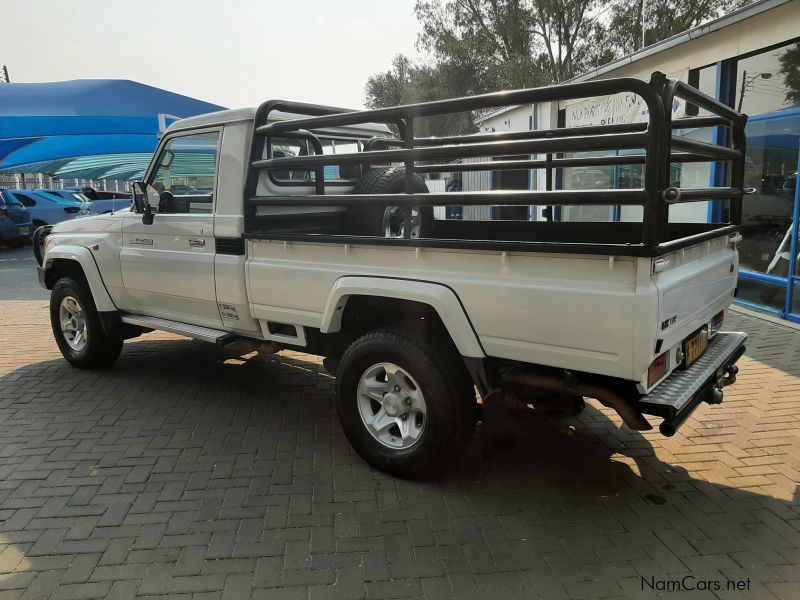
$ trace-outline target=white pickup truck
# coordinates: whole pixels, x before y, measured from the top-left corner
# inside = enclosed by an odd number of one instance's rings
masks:
[[[338,412],[343,429],[356,451],[373,466],[408,478],[430,474],[463,449],[479,420],[488,445],[502,442],[521,411],[576,415],[587,396],[615,409],[629,428],[651,429],[644,415],[659,416],[661,433],[671,436],[700,402],[720,403],[724,386],[734,382],[746,335],[720,329],[736,289],[738,225],[741,219],[744,117],[692,88],[655,73],[650,82],[622,79],[563,85],[368,111],[353,111],[295,102],[267,101],[257,109],[231,110],[179,120],[166,131],[143,181],[134,184],[133,209],[62,223],[41,232],[40,281],[51,293],[51,328],[67,361],[80,368],[106,367],[119,356],[125,339],[158,329],[222,345],[247,342],[265,352],[293,349],[321,356],[338,381]],[[648,111],[648,122],[562,129],[426,138],[414,137],[414,119],[511,105],[622,93],[639,97]],[[536,170],[546,175],[547,189],[429,193],[420,173]],[[561,170],[570,166],[634,165],[644,175],[639,189],[552,190]],[[548,206],[546,220],[435,220],[433,206]],[[670,164],[714,162],[727,169],[727,185],[702,189],[676,188]],[[642,206],[640,221],[575,222],[558,219],[561,206]],[[678,202],[722,203],[723,223],[672,223],[668,209]],[[674,132],[706,128],[727,130],[728,145],[699,142]],[[677,97],[700,108],[702,116],[674,119],[670,108]]]

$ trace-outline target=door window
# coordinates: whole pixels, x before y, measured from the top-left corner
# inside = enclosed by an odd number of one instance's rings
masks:
[[[160,214],[212,214],[219,140],[219,131],[174,137],[169,141],[159,157],[159,166],[150,184],[159,192],[159,205],[156,210]]]

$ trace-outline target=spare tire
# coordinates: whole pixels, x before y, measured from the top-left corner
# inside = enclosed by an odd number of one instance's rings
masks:
[[[350,207],[347,214],[348,234],[397,238],[405,237],[406,224],[402,207],[382,205],[376,203],[375,205]],[[373,168],[358,181],[353,191],[354,194],[405,194],[406,172],[404,167]],[[433,206],[422,206],[420,207],[411,207],[410,238],[430,238],[433,230]],[[413,193],[429,193],[428,188],[421,178],[414,176]]]

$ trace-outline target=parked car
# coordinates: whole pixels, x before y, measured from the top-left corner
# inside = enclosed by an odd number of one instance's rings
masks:
[[[345,114],[321,105],[272,100],[257,108],[224,111],[182,119],[167,128],[142,182],[134,183],[133,210],[55,225],[45,240],[39,282],[50,291],[51,330],[65,359],[78,368],[106,367],[119,356],[125,339],[158,329],[217,344],[237,353],[294,350],[322,356],[324,368],[336,375],[338,420],[356,452],[374,467],[409,478],[435,472],[463,449],[480,419],[483,447],[506,443],[525,423],[533,427],[540,415],[575,416],[588,396],[615,410],[626,426],[639,431],[653,428],[645,415],[658,417],[662,435],[672,436],[700,404],[723,402],[723,388],[734,383],[747,334],[721,330],[736,288],[744,151],[692,141],[691,151],[704,159],[729,163],[730,188],[675,189],[667,165],[684,155],[671,153],[672,139],[672,97],[697,100],[699,92],[656,72],[648,83],[629,78],[585,82]],[[561,154],[597,147],[613,151],[642,148],[645,178],[641,190],[502,190],[432,194],[415,172],[469,170],[475,165],[448,160],[500,155]],[[649,108],[648,124],[616,124],[555,130],[415,139],[413,119],[538,101],[587,98],[624,92],[639,95]],[[433,207],[451,203],[463,206],[631,205],[644,207],[641,222],[493,221],[436,220]],[[709,197],[730,199],[732,224],[669,223],[669,202],[705,202]],[[735,138],[743,136],[745,117],[703,95],[702,106],[718,116],[700,123],[715,128],[721,118]],[[285,140],[307,142],[317,152],[276,157],[272,147]],[[494,162],[493,170],[519,170],[519,161],[552,172],[559,164],[515,160]],[[581,158],[582,164],[623,164],[627,156]],[[326,167],[345,164],[351,177],[325,180]],[[329,139],[332,147],[357,147],[339,154],[324,154]],[[404,137],[394,137],[386,122],[396,124]],[[311,170],[315,179],[292,177]],[[314,427],[312,413],[302,427]]]
[[[0,190],[0,244],[6,245],[13,248],[17,248],[23,246],[30,238],[33,230],[33,226],[29,212],[25,206],[17,199],[3,190]]]
[[[51,195],[39,191],[15,189],[17,190],[8,190],[4,192],[6,196],[14,198],[27,208],[30,214],[34,228],[46,225],[52,225],[64,221],[91,215],[91,205],[84,200],[63,198]]]
[[[86,195],[79,191],[64,189],[37,189],[35,190],[31,190],[37,193],[42,193],[57,198],[67,200],[75,200],[80,202],[89,203],[90,199]]]
[[[131,198],[131,194],[127,192],[113,191],[106,191],[96,190],[90,187],[71,187],[61,191],[76,192],[80,193],[90,201],[93,207],[93,214],[102,214],[119,211],[130,208]]]

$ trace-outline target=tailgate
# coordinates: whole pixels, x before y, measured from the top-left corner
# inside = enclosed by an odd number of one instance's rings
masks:
[[[728,307],[733,298],[737,279],[738,255],[730,236],[726,235],[691,247],[679,250],[654,260],[654,281],[658,294],[658,339],[662,340],[661,347],[669,349],[709,323],[713,316]]]

